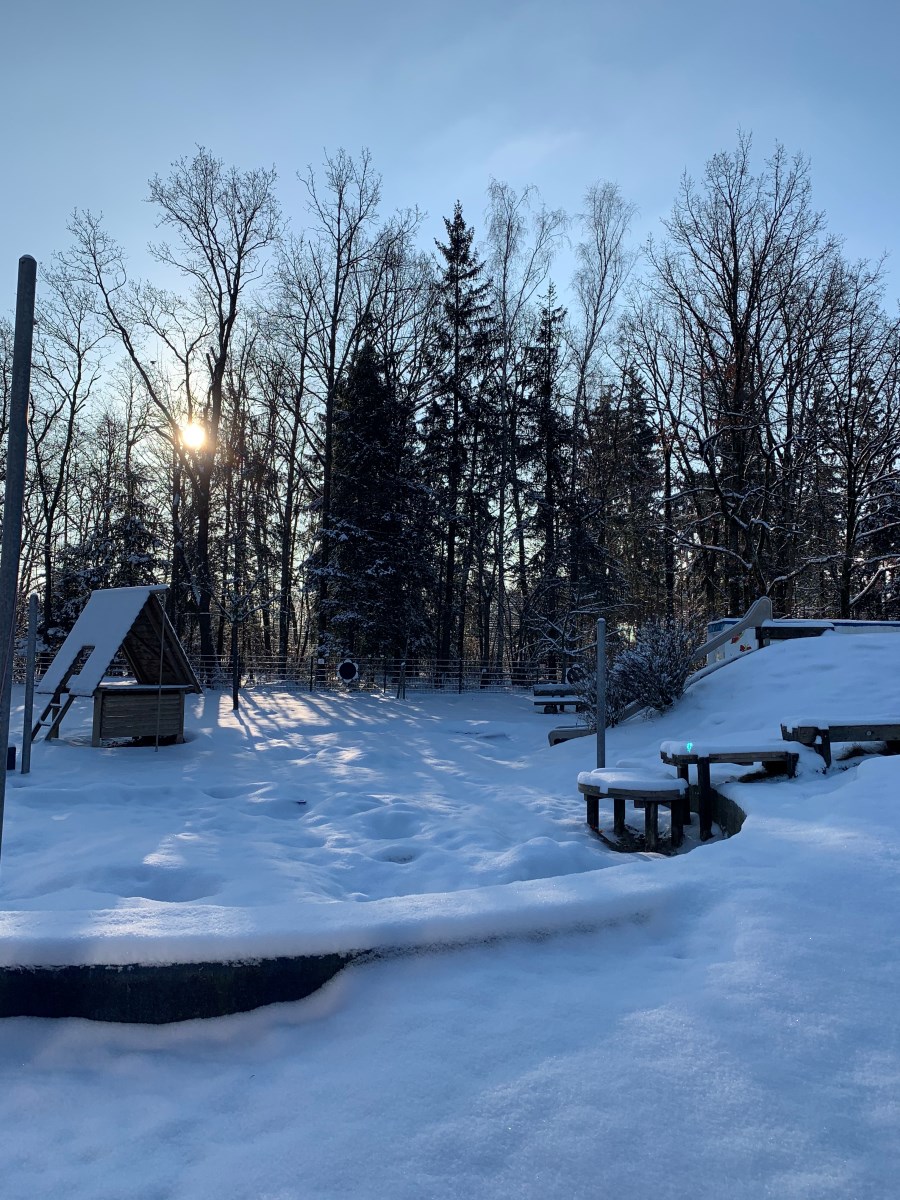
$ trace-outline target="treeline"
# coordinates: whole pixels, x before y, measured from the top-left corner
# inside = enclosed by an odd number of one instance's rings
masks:
[[[303,178],[309,203],[295,224],[279,210],[274,170],[239,171],[201,149],[149,183],[163,238],[150,252],[182,287],[177,293],[130,276],[125,254],[97,216],[75,212],[71,246],[39,274],[22,593],[40,592],[45,639],[59,640],[94,587],[169,582],[169,611],[190,648],[211,660],[224,653],[235,628],[244,654],[289,660],[315,652],[475,661],[505,670],[541,659],[551,670],[584,640],[598,612],[626,630],[649,619],[736,614],[762,593],[772,596],[777,614],[898,617],[900,327],[885,305],[881,263],[849,262],[812,202],[807,162],[780,149],[756,169],[743,136],[733,151],[713,156],[699,182],[685,178],[660,236],[639,250],[629,238],[633,208],[610,182],[589,187],[577,216],[546,209],[536,192],[493,181],[481,225],[456,205],[430,251],[423,251],[425,220],[415,209],[382,216],[379,179],[368,156],[340,152]],[[0,321],[0,398],[5,429],[13,335]],[[553,280],[563,248],[576,265],[571,280]]]

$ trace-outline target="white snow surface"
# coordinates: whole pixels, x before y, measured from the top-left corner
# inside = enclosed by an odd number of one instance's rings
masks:
[[[846,715],[839,717],[834,715],[785,719],[781,723],[790,731],[802,727],[811,728],[829,729],[831,725],[842,726],[870,726],[900,724],[900,712],[895,709],[893,715],[875,715],[871,712],[865,712],[861,715]]]
[[[235,1017],[157,1028],[14,1019],[0,1023],[0,1120],[4,1133],[3,1200],[58,1195],[80,1198],[467,1198],[887,1200],[895,1195],[900,1132],[900,958],[895,952],[900,906],[900,758],[861,754],[825,770],[817,756],[802,759],[796,780],[764,778],[743,768],[715,767],[713,780],[749,814],[741,834],[669,857],[608,855],[586,831],[575,776],[593,765],[591,738],[546,747],[547,721],[525,700],[480,697],[398,703],[359,697],[275,699],[255,693],[235,720],[210,695],[196,700],[191,743],[171,751],[93,750],[78,741],[36,748],[33,776],[10,778],[3,861],[6,940],[27,939],[30,920],[74,949],[95,935],[104,944],[117,913],[123,944],[141,942],[139,914],[149,912],[163,938],[163,915],[191,926],[206,911],[207,935],[263,940],[263,910],[284,920],[283,937],[303,936],[302,924],[335,913],[333,932],[353,941],[353,921],[383,922],[377,936],[400,932],[420,951],[351,966],[310,1000]],[[658,765],[659,742],[748,734],[772,737],[785,711],[852,704],[890,711],[900,673],[900,639],[827,636],[769,647],[696,684],[671,714],[609,731],[607,762],[642,769]],[[401,896],[367,859],[371,830],[356,844],[336,814],[340,796],[357,798],[356,816],[390,811],[389,795],[408,823],[381,841],[430,849],[415,814],[440,825],[434,849],[462,823],[458,872],[446,861]],[[142,897],[153,871],[112,890],[109,868],[183,867],[182,881],[209,870],[209,896]],[[300,876],[291,870],[301,847],[270,842],[263,824],[306,822],[319,811],[330,830]],[[520,873],[539,820],[556,849],[540,846],[541,875]],[[304,817],[264,816],[264,805],[291,802],[290,783],[308,801]],[[329,856],[344,854],[355,882],[333,895]],[[208,839],[196,857],[175,838],[186,832]],[[245,848],[246,879],[230,878],[242,861],[229,830]],[[517,841],[508,828],[514,804],[524,827]],[[452,881],[453,893],[426,892],[436,878]],[[556,854],[569,863],[566,875],[548,873]],[[515,856],[514,877],[502,876],[503,853]],[[304,727],[287,728],[286,714],[303,711]],[[593,855],[597,871],[581,866],[580,849]]]

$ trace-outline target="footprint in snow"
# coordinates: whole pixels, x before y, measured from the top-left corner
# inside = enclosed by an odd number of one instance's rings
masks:
[[[258,789],[252,786],[248,787],[239,785],[218,785],[213,787],[202,789],[203,793],[211,798],[220,800],[235,799],[252,794]]]
[[[80,882],[92,891],[105,892],[124,898],[140,898],[163,902],[178,903],[190,902],[211,896],[220,891],[224,878],[211,872],[176,866],[142,864],[137,866],[101,868],[85,874]]]

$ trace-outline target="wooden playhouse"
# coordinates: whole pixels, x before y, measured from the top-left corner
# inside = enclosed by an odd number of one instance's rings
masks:
[[[94,698],[92,744],[97,747],[105,740],[122,738],[184,741],[184,695],[203,692],[201,686],[161,602],[166,587],[132,587],[94,591],[72,629],[34,690],[47,701],[31,735],[35,739],[45,727],[47,739],[57,738],[62,721],[76,698]],[[121,653],[132,678],[114,679],[106,678],[115,659]]]

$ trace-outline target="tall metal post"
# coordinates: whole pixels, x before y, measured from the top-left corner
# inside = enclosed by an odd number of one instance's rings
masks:
[[[606,715],[606,622],[605,618],[598,618],[596,630],[597,648],[596,673],[596,715],[597,767],[602,768],[606,766],[605,743]]]
[[[21,774],[30,773],[34,686],[36,663],[36,642],[38,597],[33,593],[29,598],[25,691],[23,723],[23,734],[21,764]]]
[[[33,257],[26,255],[19,258],[7,453],[7,467],[0,560],[0,728],[0,751],[5,759],[8,742],[19,567],[26,463],[28,406],[30,387],[37,265]],[[0,850],[2,843],[6,773],[4,760],[0,776]]]
[[[232,684],[232,711],[239,711],[240,677],[239,632],[239,621],[233,616],[231,630],[231,662]]]

